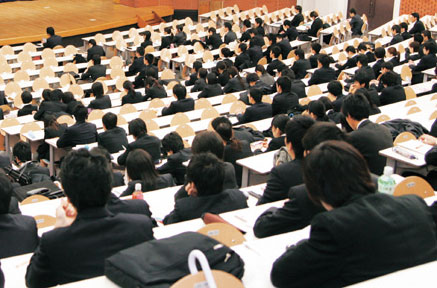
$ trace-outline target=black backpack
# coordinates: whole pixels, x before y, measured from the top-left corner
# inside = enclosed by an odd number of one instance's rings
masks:
[[[203,252],[207,259],[211,269],[220,270],[227,272],[241,279],[244,273],[244,262],[233,250],[210,237],[194,232],[186,232],[168,238],[157,240],[152,240],[121,251],[105,260],[105,275],[111,280],[119,286],[128,288],[147,287],[160,288],[169,287],[176,281],[190,273],[188,266],[188,256],[192,250],[197,249]]]

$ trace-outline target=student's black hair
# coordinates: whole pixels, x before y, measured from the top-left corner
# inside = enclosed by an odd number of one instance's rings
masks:
[[[365,84],[364,88],[368,88],[370,80],[371,80],[368,76],[364,71],[361,71],[357,73],[354,78],[354,81],[358,82],[360,85]]]
[[[223,188],[224,175],[225,173],[224,169],[224,165],[222,161],[212,153],[202,153],[193,155],[187,168],[186,178],[188,183],[192,182],[195,186],[197,191],[197,197],[213,195],[217,194],[222,192]]]
[[[214,35],[216,33],[216,29],[214,27],[210,27],[208,30],[208,32],[212,32]]]
[[[313,18],[313,17],[317,18],[318,17],[318,13],[316,11],[312,11],[310,14],[310,17]]]
[[[245,81],[240,75],[238,69],[234,66],[232,66],[227,69],[230,76],[235,77],[237,78],[241,86],[242,87],[244,88],[246,86]]]
[[[257,72],[261,72],[263,75],[266,74],[266,70],[263,65],[258,64],[257,66],[256,64],[255,71]]]
[[[398,25],[394,25],[391,27],[392,31],[394,31],[397,33],[395,34],[400,34],[401,32],[401,27]]]
[[[367,51],[367,47],[365,43],[363,42],[359,43],[359,44],[357,48],[358,51]]]
[[[386,69],[390,71],[393,71],[394,67],[393,63],[389,61],[385,62],[381,64],[381,69],[385,68]]]
[[[73,114],[75,118],[76,122],[83,122],[87,119],[88,115],[88,110],[84,105],[80,103],[74,108],[73,113]]]
[[[101,59],[100,55],[96,54],[95,53],[92,57],[93,64],[96,65],[100,65],[101,63]]]
[[[95,40],[96,39],[90,39],[89,42],[89,44],[93,45],[91,46],[96,46],[97,44]]]
[[[428,30],[423,30],[421,33],[421,35],[428,38],[429,39],[431,39],[431,32]]]
[[[243,54],[247,49],[247,44],[243,43],[241,43],[240,42],[239,47]]]
[[[321,45],[320,44],[315,42],[316,43],[312,43],[311,45],[311,49],[312,49],[317,53],[315,54],[319,54],[319,53],[321,49]]]
[[[249,90],[249,96],[254,99],[255,103],[260,103],[262,100],[262,95],[263,97],[262,91],[261,89],[253,87],[252,86]]]
[[[141,46],[139,46],[138,48],[137,46],[136,53],[138,53],[141,57],[144,56],[145,52],[145,49]]]
[[[398,80],[396,73],[392,71],[385,72],[387,73],[382,74],[380,80],[383,85],[391,86],[395,86],[397,83],[397,78]]]
[[[322,201],[335,208],[343,206],[347,202],[356,195],[367,195],[375,192],[375,187],[371,179],[370,172],[365,159],[356,148],[344,141],[329,140],[317,145],[304,160],[303,169],[303,177],[310,199],[320,206]]]
[[[409,47],[413,50],[409,52],[418,52],[420,47],[420,43],[419,43],[415,41],[414,41],[410,43],[409,46]]]
[[[323,96],[318,99],[319,100],[324,104],[324,105],[326,109],[326,111],[328,111],[334,108],[332,103],[330,99],[326,96]]]
[[[400,25],[400,28],[405,30],[406,32],[408,29],[408,24],[406,22],[402,22],[398,25]]]
[[[356,9],[354,8],[352,8],[348,11],[352,14],[357,14]]]
[[[146,54],[144,58],[149,64],[150,65],[152,65],[154,61],[154,57],[153,54],[149,53],[147,54]]]
[[[210,131],[205,131],[196,135],[193,141],[192,146],[192,152],[195,156],[195,154],[210,152],[217,156],[219,159],[223,159],[224,153],[224,147],[223,142],[220,136],[216,132]]]
[[[415,20],[420,20],[420,17],[419,13],[415,12],[411,13],[411,15],[415,18],[417,19]]]
[[[277,83],[278,86],[281,87],[283,93],[288,92],[291,90],[291,79],[289,77],[285,76],[282,76],[278,78],[276,83]]]
[[[145,122],[141,118],[137,118],[129,122],[128,128],[129,134],[135,136],[133,137],[138,138],[146,134],[147,134],[147,128]]]
[[[229,47],[225,47],[221,49],[221,51],[222,55],[226,58],[232,57],[234,54],[235,53],[228,48]]]
[[[263,20],[261,18],[257,17],[255,20],[255,21],[258,25],[262,25],[263,24]]]
[[[50,92],[50,101],[54,101],[57,102],[61,100],[64,93],[63,93],[61,89],[55,89]]]
[[[328,55],[324,54],[320,54],[318,57],[318,61],[321,63],[323,68],[328,68],[330,64],[330,59]]]
[[[1,170],[0,175],[0,214],[5,214],[9,213],[9,208],[12,195],[13,191],[13,188],[10,180]]]
[[[61,99],[64,104],[67,104],[73,101],[74,101],[74,96],[72,92],[68,91],[66,92],[64,92]]]
[[[302,7],[300,5],[296,5],[295,8],[299,13],[302,13]]]
[[[107,112],[102,118],[103,125],[105,126],[107,130],[110,130],[116,127],[117,125],[117,121],[118,119],[117,115],[111,112]]]
[[[376,48],[374,53],[375,57],[375,58],[380,59],[384,59],[386,52],[384,48],[383,47],[380,47]]]
[[[161,142],[162,144],[163,150],[166,154],[167,153],[171,150],[174,154],[184,149],[184,145],[182,137],[176,132],[171,132],[166,135],[165,135]]]
[[[329,82],[327,86],[328,92],[337,97],[341,95],[342,95],[343,89],[341,82],[336,80],[333,80]]]
[[[272,46],[274,44],[276,44],[276,34],[272,33],[269,33],[267,36],[268,40],[272,42]]]
[[[289,68],[289,67],[285,65],[282,65],[277,68],[278,72],[280,72],[282,77],[287,77],[291,80],[293,80],[295,79],[295,75],[294,71]]]
[[[147,76],[145,80],[145,84],[146,90],[152,87],[155,87],[162,88],[162,86],[157,79],[156,79],[152,76]]]
[[[281,134],[285,132],[285,127],[288,122],[291,119],[285,114],[279,114],[275,116],[272,121],[271,124],[272,127],[276,127],[278,129],[282,132]]]
[[[104,207],[108,203],[112,188],[112,170],[109,163],[104,155],[85,149],[80,149],[69,152],[62,162],[60,176],[62,185],[65,193],[72,205],[76,208],[79,213],[84,210],[90,208]]]
[[[218,79],[216,73],[212,72],[210,73],[208,73],[207,78],[207,83],[210,85],[216,84],[218,83]]]
[[[295,55],[299,57],[300,60],[305,59],[305,52],[301,49],[300,48],[295,50]]]
[[[316,146],[324,141],[333,140],[346,141],[346,134],[332,122],[318,122],[308,129],[303,138],[302,142],[304,150],[311,151]]]
[[[356,57],[357,63],[359,62],[362,66],[368,66],[368,59],[366,55],[362,54],[358,55],[357,54],[357,59]]]
[[[32,100],[32,94],[28,91],[23,91],[21,94],[21,99],[24,104],[27,104],[31,102]]]
[[[203,65],[201,61],[197,60],[193,62],[193,68],[197,73],[201,67],[202,69],[202,65]]]
[[[315,120],[308,116],[296,115],[287,122],[285,129],[286,138],[286,142],[291,142],[296,159],[302,159],[304,150],[302,144],[302,139],[307,131],[315,122]]]
[[[55,31],[53,27],[47,27],[46,29],[46,33],[51,36],[55,35]]]
[[[224,71],[225,70],[227,69],[227,66],[225,62],[223,61],[219,61],[218,63],[217,61],[216,67],[217,71],[220,70]]]
[[[129,93],[135,94],[135,90],[132,82],[128,80],[125,80],[123,84],[123,88]]]
[[[329,119],[326,114],[326,108],[323,103],[322,101],[318,100],[313,100],[315,101],[311,101],[308,105],[308,111],[309,113],[313,113],[316,117],[316,121],[321,121],[325,122],[329,121]]]
[[[369,117],[370,111],[370,106],[369,102],[364,95],[359,93],[354,93],[356,94],[352,94],[345,96],[342,106],[342,112],[345,117],[349,115],[354,119],[358,121],[360,121]]]
[[[251,21],[249,19],[245,19],[243,22],[243,24],[246,28],[250,28],[251,26]]]
[[[246,79],[247,83],[256,82],[259,80],[259,76],[255,73],[249,73],[251,74],[247,75]]]
[[[415,33],[413,36],[413,40],[419,43],[422,43],[424,39],[423,40],[423,36],[419,33]]]
[[[186,87],[180,84],[176,84],[173,88],[173,92],[175,96],[176,94],[177,99],[180,100],[185,99],[187,94]]]
[[[213,120],[211,124],[213,128],[220,136],[223,140],[225,142],[234,150],[236,151],[240,151],[242,150],[241,143],[239,140],[234,138],[234,132],[233,134],[232,124],[228,118],[224,117],[218,117]]]
[[[429,54],[435,54],[437,50],[437,45],[435,43],[427,42],[423,44],[424,49],[425,49],[429,51]]]
[[[144,185],[142,190],[149,190],[155,188],[156,182],[157,177],[158,179],[158,173],[155,168],[152,158],[148,152],[142,149],[136,149],[128,153],[126,161],[126,171],[128,176],[131,180],[136,181],[141,180],[142,184]],[[147,189],[144,188],[147,187]]]
[[[198,72],[199,76],[199,78],[206,79],[206,78],[208,74],[208,70],[204,68],[200,68]]]
[[[13,148],[13,155],[14,159],[16,157],[22,162],[26,162],[31,160],[32,158],[31,152],[31,148],[29,143],[22,141],[20,141],[16,143]]]
[[[230,22],[226,22],[222,25],[225,27],[230,31],[232,31],[232,24]]]
[[[51,99],[50,94],[51,96],[51,89],[47,89],[49,88],[45,89],[42,92],[42,99],[45,101],[50,101]]]
[[[165,29],[164,27],[164,32],[167,34],[172,34],[172,28],[170,27],[166,27]]]
[[[271,53],[275,56],[273,57],[277,58],[281,55],[281,51],[280,47],[276,46],[275,46],[271,49]]]
[[[101,82],[94,82],[92,85],[91,89],[93,94],[96,98],[100,98],[104,96],[104,88]]]
[[[345,50],[347,53],[350,52],[355,54],[356,52],[356,50],[354,46],[350,45],[348,46],[347,46]]]

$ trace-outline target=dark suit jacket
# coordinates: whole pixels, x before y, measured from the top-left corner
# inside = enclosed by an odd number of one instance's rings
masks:
[[[123,213],[132,214],[137,214],[144,215],[150,218],[152,214],[146,201],[139,199],[134,199],[122,200],[118,197],[112,193],[107,205],[107,209],[113,214]]]
[[[185,86],[191,86],[195,84],[195,83],[198,78],[197,77],[197,73],[195,72],[193,73],[191,73],[189,77],[189,78],[190,79],[185,81]]]
[[[251,61],[250,57],[247,52],[245,53],[241,53],[241,54],[236,56],[234,66],[240,70],[248,68],[251,66]]]
[[[409,66],[412,70],[413,74],[412,84],[415,84],[423,82],[423,74],[420,72],[434,67],[435,67],[437,63],[437,56],[434,54],[429,54],[424,56],[419,62],[416,66]]]
[[[268,118],[272,117],[272,105],[268,103],[259,102],[261,103],[256,103],[251,106],[247,107],[247,108],[244,114],[241,114],[237,115],[240,124],[251,122]]]
[[[97,98],[90,102],[90,103],[88,106],[88,108],[95,109],[105,109],[110,108],[112,107],[112,103],[110,98],[108,95],[104,95],[103,97]]]
[[[332,80],[336,80],[337,77],[336,76],[335,70],[329,67],[330,68],[323,68],[323,67],[316,70],[311,78],[308,82],[308,85],[311,85],[324,83],[329,82]]]
[[[103,275],[104,271],[104,260],[119,251],[146,241],[153,239],[152,222],[148,216],[121,213],[114,215],[105,208],[95,208],[81,211],[71,226],[63,228],[58,228],[43,234],[39,246],[32,257],[26,273],[26,284],[30,287],[44,287],[71,282]]]
[[[245,208],[247,208],[247,198],[240,190],[226,190],[218,194],[208,196],[196,197],[191,196],[177,200],[176,199],[174,210],[164,218],[164,224],[170,224],[198,218],[203,214],[207,212],[217,214]]]
[[[151,88],[147,89],[146,90],[146,94],[143,100],[144,101],[146,101],[150,99],[161,98],[165,98],[168,96],[166,91],[164,87],[152,86]]]
[[[104,65],[94,65],[90,67],[82,74],[81,80],[86,80],[90,78],[93,82],[100,77],[106,77],[106,66]]]
[[[289,41],[297,40],[295,39],[297,38],[299,34],[295,27],[293,26],[292,26],[286,30],[285,33],[287,36]]]
[[[289,200],[285,202],[283,208],[277,208],[273,207],[268,209],[259,216],[253,228],[255,236],[261,238],[284,233],[302,229],[310,224],[313,217],[321,212],[326,211],[324,208],[313,203],[308,196],[305,184],[301,184],[290,188],[288,196]]]
[[[247,83],[243,78],[241,82],[237,77],[233,77],[235,78],[229,79],[229,80],[225,86],[223,87],[223,91],[225,94],[229,93],[242,91],[247,89]],[[242,84],[243,82],[243,86]]]
[[[97,139],[98,145],[106,149],[110,153],[112,154],[124,149],[123,146],[126,147],[128,146],[128,142],[126,132],[123,128],[117,127],[114,128],[109,130],[107,130],[99,134],[98,135]]]
[[[311,55],[308,59],[310,62],[312,70],[313,69],[318,67],[318,58],[320,54],[314,54],[316,55]]]
[[[406,40],[412,37],[410,33],[407,31],[406,31],[402,33],[401,34],[404,40]]]
[[[279,287],[290,287],[290,283],[295,287],[342,287],[409,267],[436,260],[437,254],[437,247],[435,225],[428,207],[422,199],[414,195],[395,197],[379,193],[363,196],[356,196],[341,207],[328,212],[321,213],[314,217],[311,223],[310,239],[289,248],[282,256],[275,261],[271,273],[271,279],[274,286]],[[417,238],[421,241],[422,245],[417,245]]]
[[[343,65],[337,64],[335,65],[338,70],[341,71],[349,68],[356,67],[357,65],[357,61],[356,56],[354,56],[352,57],[347,59],[347,60]]]
[[[128,144],[126,151],[121,155],[118,157],[117,161],[119,165],[125,165],[127,157],[130,151],[132,151],[136,149],[142,149],[148,152],[151,156],[154,162],[160,159],[160,149],[161,143],[159,139],[157,137],[145,134],[145,135],[141,136],[138,138],[133,142]]]
[[[218,82],[222,87],[226,85],[229,82],[230,78],[229,74],[226,69],[225,71],[219,74],[217,71],[218,77]]]
[[[384,167],[386,163],[386,157],[379,155],[379,151],[393,146],[393,140],[390,131],[386,127],[372,122],[366,119],[357,129],[349,134],[349,140],[352,145],[359,150],[367,162],[370,170],[373,174],[382,175]]]
[[[307,73],[307,70],[311,69],[311,66],[310,61],[309,61],[305,59],[300,59],[296,61],[295,61],[292,67],[291,68],[294,72],[297,79],[301,79],[305,77]]]
[[[93,59],[93,55],[99,55],[101,57],[106,55],[104,50],[101,46],[97,45],[95,45],[87,50],[87,62],[88,62]]]
[[[4,287],[4,285],[5,281],[3,273],[1,269],[1,262],[0,264],[0,287]]]
[[[165,174],[170,173],[173,177],[175,181],[176,185],[183,185],[185,180],[186,166],[183,165],[183,163],[191,158],[192,154],[190,148],[185,148],[167,157],[167,162],[159,167],[157,169],[160,174]]]
[[[420,21],[416,21],[412,28],[410,29],[409,34],[412,35],[417,34],[415,33],[420,33],[425,30],[425,27],[422,21],[418,20]]]
[[[362,73],[366,76],[369,81],[375,79],[375,74],[373,70],[370,66],[362,66],[362,67],[358,69],[355,71],[355,75],[359,74],[357,73]]]
[[[66,112],[71,115],[73,115],[73,113],[75,109],[80,103],[80,102],[74,99],[72,101],[68,102],[67,107],[67,108]]]
[[[284,146],[285,146],[285,141],[284,143],[285,137],[286,136],[279,136],[281,137],[274,138],[270,141],[267,149],[265,152],[273,151],[279,149]]]
[[[276,73],[279,68],[285,66],[285,64],[281,61],[277,59],[273,60],[272,61],[270,64],[269,63],[266,70],[270,75],[275,76],[276,76]]]
[[[162,37],[161,38],[161,45],[159,49],[160,50],[162,50],[166,48],[168,49],[173,41],[173,37],[171,36],[164,36]]]
[[[372,67],[372,68],[374,71],[375,77],[378,78],[381,73],[381,67],[384,62],[384,60],[382,59],[380,59],[375,62],[375,63]]]
[[[265,34],[264,28],[261,26],[257,26],[259,27],[253,28],[257,30],[257,35],[259,35],[264,36]]]
[[[294,15],[293,19],[291,21],[291,25],[295,27],[299,26],[302,21],[303,23],[304,19],[304,18],[302,14],[301,13],[297,13],[299,14]]]
[[[285,38],[281,41],[276,44],[281,48],[282,59],[284,60],[287,59],[288,55],[292,49],[291,45],[289,40]]]
[[[137,103],[142,102],[144,101],[144,97],[142,96],[140,92],[135,92],[135,94],[128,92],[129,93],[122,97],[122,105],[126,104],[128,103],[133,104]]]
[[[216,49],[220,48],[219,47],[223,42],[219,34],[218,34],[215,33],[210,36],[206,37],[205,42],[207,46],[211,46],[213,50]]]
[[[97,136],[98,136],[95,124],[91,123],[84,122],[80,123],[76,122],[75,124],[67,128],[62,136],[58,139],[57,144],[57,148],[72,147],[81,144],[87,144],[97,142]]]
[[[224,37],[224,41],[227,45],[228,44],[236,40],[237,40],[237,36],[235,32],[231,31],[227,32]]]
[[[62,37],[57,35],[53,35],[47,39],[46,43],[43,43],[43,47],[46,48],[53,48],[59,45],[62,45]]]
[[[56,101],[43,101],[40,105],[39,109],[34,115],[34,119],[39,121],[43,119],[45,112],[55,114],[57,118],[58,117],[63,114],[66,114],[67,109],[67,105],[63,103]]]
[[[253,154],[249,142],[245,140],[240,140],[242,141],[239,141],[241,146],[241,150],[239,151],[233,148],[231,144],[227,144],[225,147],[224,154],[224,161],[230,163],[234,166],[237,182],[238,186],[241,186],[242,176],[242,166],[236,163],[237,160],[252,156]]]
[[[317,37],[317,32],[323,27],[323,23],[321,19],[320,18],[316,18],[313,22],[309,30],[308,31],[308,35],[313,37]]]
[[[291,92],[285,92],[280,94],[276,94],[273,98],[272,107],[272,115],[273,117],[278,114],[287,114],[289,110],[294,108],[295,107],[299,104],[298,100],[298,96],[295,93]]]
[[[187,37],[185,32],[180,32],[176,34],[173,38],[172,42],[176,44],[178,46],[183,45],[186,40]]]
[[[385,105],[395,103],[397,102],[406,100],[406,97],[404,89],[401,85],[394,85],[396,86],[392,86],[385,88],[381,91],[380,100],[380,105]]]
[[[162,110],[162,116],[170,115],[175,114],[179,112],[185,112],[194,110],[194,100],[191,98],[186,98],[184,99],[171,102],[170,106],[168,107],[164,107]]]
[[[257,65],[259,60],[263,57],[262,48],[259,46],[253,46],[248,49],[248,54],[250,58],[251,63],[251,67],[255,66]]]
[[[368,63],[372,63],[372,62],[376,61],[376,59],[374,53],[370,51],[369,51],[365,53],[366,57],[367,55]]]
[[[126,72],[126,76],[130,76],[135,75],[145,69],[144,58],[145,57],[136,57],[133,62],[129,67],[129,69],[127,73]]]
[[[220,84],[211,84],[213,85],[207,84],[203,90],[198,96],[198,98],[206,98],[216,96],[224,94],[223,93],[222,86],[221,88]]]
[[[352,34],[353,35],[362,35],[362,34],[361,30],[364,22],[363,21],[361,17],[357,14],[351,19],[350,23]]]
[[[393,36],[391,42],[390,40],[390,45],[394,45],[403,41],[404,41],[404,40],[401,34],[396,34],[398,35]]]
[[[4,258],[23,254],[33,252],[37,246],[39,241],[39,236],[38,238],[36,223],[33,217],[26,216],[18,214],[0,214],[0,239],[2,244],[0,248],[0,258]]]
[[[289,162],[287,162],[273,168],[272,169],[268,178],[267,184],[262,197],[258,200],[257,205],[263,204],[280,200],[287,198],[288,192],[291,187],[302,184],[303,183],[302,172],[302,160],[296,159]]]
[[[142,188],[142,192],[147,192],[151,191],[165,188],[174,186],[175,184],[173,177],[171,174],[161,174],[163,175],[159,175],[156,181],[155,185],[151,186],[144,183],[140,180],[132,181],[129,182],[127,187],[126,190],[119,196],[122,197],[132,195],[132,194],[135,190],[135,185],[139,183],[140,183]]]
[[[190,92],[196,92],[201,91],[205,88],[207,84],[206,85],[206,80],[202,78],[200,78],[196,80],[193,87],[192,87]]]
[[[36,105],[28,104],[26,105],[24,105],[17,113],[17,115],[18,117],[32,114],[33,111],[38,111],[38,107]]]

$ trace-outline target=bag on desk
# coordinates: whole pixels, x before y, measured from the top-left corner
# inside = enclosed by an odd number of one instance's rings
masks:
[[[105,274],[108,278],[119,286],[128,288],[145,287],[153,288],[169,287],[176,281],[190,273],[188,266],[188,255],[192,250],[197,249],[204,253],[212,269],[225,271],[241,279],[244,273],[244,262],[233,250],[213,239],[207,236],[194,232],[186,232],[168,238],[157,240],[152,240],[121,251],[105,260]]]
[[[10,177],[14,182],[18,183],[22,186],[32,184],[32,180],[30,176],[24,173],[26,169],[16,170],[11,167],[4,167],[3,169],[6,175]]]

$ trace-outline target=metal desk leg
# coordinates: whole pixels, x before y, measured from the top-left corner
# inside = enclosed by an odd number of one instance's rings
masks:
[[[10,141],[9,134],[5,133],[4,140],[5,138],[5,150],[10,159],[12,160],[12,154],[10,150]]]
[[[54,176],[54,147],[52,145],[48,145],[50,146],[49,153],[50,157],[49,161],[50,159],[49,166],[50,176]]]
[[[249,178],[249,169],[247,167],[243,167],[242,174],[242,181],[241,185],[242,189],[243,187],[247,187],[248,186]]]

